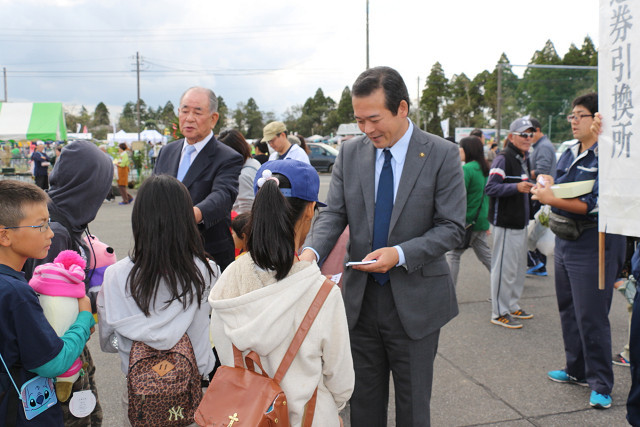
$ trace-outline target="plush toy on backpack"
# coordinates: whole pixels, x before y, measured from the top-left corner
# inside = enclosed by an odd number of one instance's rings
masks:
[[[101,241],[94,235],[91,234],[83,236],[84,242],[90,249],[88,253],[89,267],[86,275],[88,279],[87,294],[93,303],[96,300],[97,294],[100,290],[104,280],[104,274],[107,268],[117,262],[117,258],[114,249],[107,244]],[[94,312],[94,320],[98,322],[97,314]]]
[[[106,268],[116,263],[117,259],[114,249],[107,244],[101,241],[95,235],[91,235],[87,236],[84,236],[85,243],[93,250],[89,257],[89,271],[88,275],[89,279],[89,292],[98,292],[103,282]]]
[[[39,295],[40,304],[46,318],[53,328],[58,336],[62,336],[76,320],[78,315],[78,298],[85,297],[85,287],[84,280],[86,263],[76,251],[66,250],[59,253],[52,263],[42,264],[36,268],[29,284]],[[69,399],[73,383],[81,376],[82,363],[79,357],[67,372],[56,378],[55,388],[58,400],[64,402]]]

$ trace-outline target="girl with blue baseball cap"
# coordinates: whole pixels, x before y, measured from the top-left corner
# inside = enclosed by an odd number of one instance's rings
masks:
[[[325,279],[316,263],[299,260],[297,254],[310,228],[317,205],[325,206],[318,201],[319,177],[313,167],[300,161],[287,159],[266,162],[257,173],[254,183],[255,198],[248,227],[248,256],[240,257],[225,270],[210,295],[209,300],[212,307],[211,330],[214,345],[223,365],[234,366],[233,345],[244,354],[250,351],[257,353],[267,374],[273,378],[301,322]],[[350,398],[354,385],[354,375],[344,303],[339,288],[334,285],[280,384],[286,395],[291,425],[301,425],[306,406],[317,389],[314,425],[340,426],[338,413]]]

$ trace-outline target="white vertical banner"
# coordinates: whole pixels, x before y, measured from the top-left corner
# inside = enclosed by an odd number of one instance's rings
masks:
[[[446,119],[441,121],[440,123],[443,134],[444,139],[445,138],[449,137],[449,118]]]
[[[603,130],[598,140],[599,178],[599,231],[623,235],[640,237],[640,0],[600,0],[600,28],[598,60],[598,76],[599,110],[603,117]]]

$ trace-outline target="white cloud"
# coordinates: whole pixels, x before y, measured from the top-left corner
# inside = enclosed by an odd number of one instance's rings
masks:
[[[93,108],[100,101],[114,107],[136,99],[136,87],[133,56],[139,51],[145,62],[141,76],[141,96],[149,106],[163,105],[170,99],[175,105],[184,89],[193,85],[209,86],[222,96],[230,108],[252,96],[261,109],[281,115],[287,107],[302,103],[319,88],[337,101],[343,88],[352,83],[365,66],[365,1],[326,0],[322,2],[302,2],[293,0],[213,2],[183,0],[179,3],[162,0],[151,2],[127,1],[33,0],[19,1],[0,0],[4,16],[11,17],[0,30],[0,65],[8,68],[9,101],[61,101]],[[422,85],[436,60],[442,63],[447,77],[464,72],[471,77],[485,69],[492,70],[501,53],[505,52],[513,64],[524,64],[550,38],[562,57],[572,43],[580,46],[585,36],[590,34],[597,46],[598,6],[597,0],[585,0],[581,3],[540,0],[526,9],[517,2],[504,0],[431,2],[370,0],[370,65],[388,65],[398,69],[405,79],[411,95],[416,95],[418,76]],[[26,71],[48,72],[35,76],[27,76]],[[194,74],[179,70],[200,70]]]

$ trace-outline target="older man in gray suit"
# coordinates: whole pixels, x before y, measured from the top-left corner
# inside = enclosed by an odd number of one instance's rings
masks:
[[[408,119],[409,97],[405,83],[397,71],[387,67],[376,67],[363,72],[353,85],[352,98],[355,117],[365,136],[354,138],[344,143],[334,166],[326,207],[319,215],[307,239],[301,259],[323,261],[346,226],[350,225],[350,242],[347,254],[348,261],[376,261],[347,268],[344,274],[344,297],[349,325],[356,380],[351,406],[351,426],[386,426],[389,389],[389,371],[393,373],[396,402],[396,422],[398,426],[428,426],[430,422],[430,401],[434,359],[436,355],[440,328],[458,313],[455,291],[444,254],[460,244],[464,231],[466,196],[458,149],[454,144],[420,130]]]

